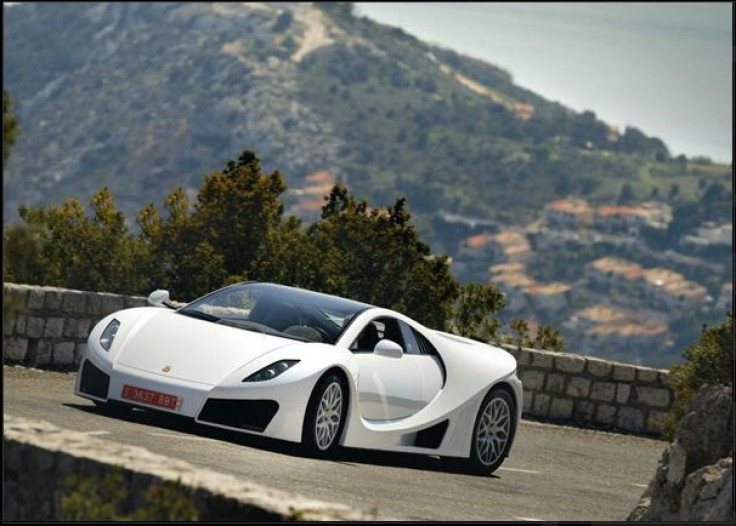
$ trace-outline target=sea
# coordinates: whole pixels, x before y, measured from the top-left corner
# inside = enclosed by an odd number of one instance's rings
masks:
[[[517,84],[578,111],[591,110],[602,120],[619,127],[634,126],[665,141],[673,155],[702,156],[717,162],[732,163],[733,93],[732,66],[732,3],[373,3],[357,2],[354,13],[388,25],[399,27],[422,40],[492,63],[510,72]]]

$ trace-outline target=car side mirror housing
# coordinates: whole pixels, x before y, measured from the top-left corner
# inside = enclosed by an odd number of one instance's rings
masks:
[[[168,290],[159,290],[161,289],[153,291],[147,298],[147,301],[149,305],[157,307],[164,307],[173,308],[172,303],[171,305],[170,295]]]
[[[403,351],[400,345],[391,340],[383,339],[378,342],[374,348],[374,354],[381,356],[384,356],[392,358],[401,358],[403,354]]]

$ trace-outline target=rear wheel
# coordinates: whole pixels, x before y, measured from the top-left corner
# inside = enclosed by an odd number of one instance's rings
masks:
[[[509,451],[515,426],[516,411],[512,396],[505,389],[495,389],[486,395],[481,405],[473,428],[471,454],[468,460],[469,471],[479,474],[490,475],[503,463]]]
[[[339,444],[341,434],[345,424],[345,416],[347,412],[347,386],[343,378],[338,373],[329,373],[317,382],[309,401],[303,425],[302,444],[307,452],[314,456],[326,457],[334,453]]]

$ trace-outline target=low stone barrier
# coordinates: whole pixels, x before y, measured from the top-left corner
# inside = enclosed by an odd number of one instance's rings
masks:
[[[211,521],[332,520],[378,520],[377,516],[356,511],[344,505],[323,502],[269,488],[228,475],[196,467],[186,462],[152,453],[146,449],[103,440],[78,432],[61,429],[49,423],[5,415],[3,442],[4,464],[3,521],[43,521],[63,519],[62,500],[67,490],[65,480],[72,473],[82,476],[101,477],[114,466],[120,467],[123,478],[123,488],[128,494],[128,507],[143,504],[149,487],[166,482],[177,483],[187,493],[198,512],[200,520]]]
[[[19,363],[41,368],[70,369],[78,366],[85,349],[88,335],[96,323],[110,313],[127,308],[146,306],[146,298],[113,294],[4,283],[3,356],[6,363]]]
[[[553,421],[625,431],[654,436],[661,436],[661,424],[673,401],[673,394],[668,384],[668,371],[619,363],[568,353],[560,353],[501,345],[517,358],[519,375],[524,387],[523,411],[525,415]]]
[[[525,416],[572,424],[657,436],[661,434],[661,422],[673,401],[673,395],[667,384],[668,371],[613,362],[575,354],[545,351],[502,345],[517,358],[525,393],[523,409]],[[4,283],[4,301],[12,319],[3,321],[3,355],[5,362],[44,368],[71,369],[78,366],[86,345],[87,336],[94,324],[108,314],[121,309],[146,305],[146,298],[103,293]]]

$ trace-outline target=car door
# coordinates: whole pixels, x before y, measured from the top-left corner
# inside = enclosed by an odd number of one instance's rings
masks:
[[[358,391],[358,400],[361,417],[371,420],[391,420],[410,416],[426,405],[422,400],[422,375],[414,356],[408,353],[400,325],[400,321],[392,317],[382,316],[369,321],[349,348],[355,356],[359,372]],[[398,344],[403,350],[401,357],[379,356],[373,352],[376,343],[383,339],[388,339]]]
[[[419,373],[421,381],[420,398],[420,408],[425,406],[435,398],[444,385],[446,373],[442,362],[436,349],[420,331],[411,327],[406,323],[399,321],[400,326],[404,340],[408,359],[413,361]]]

